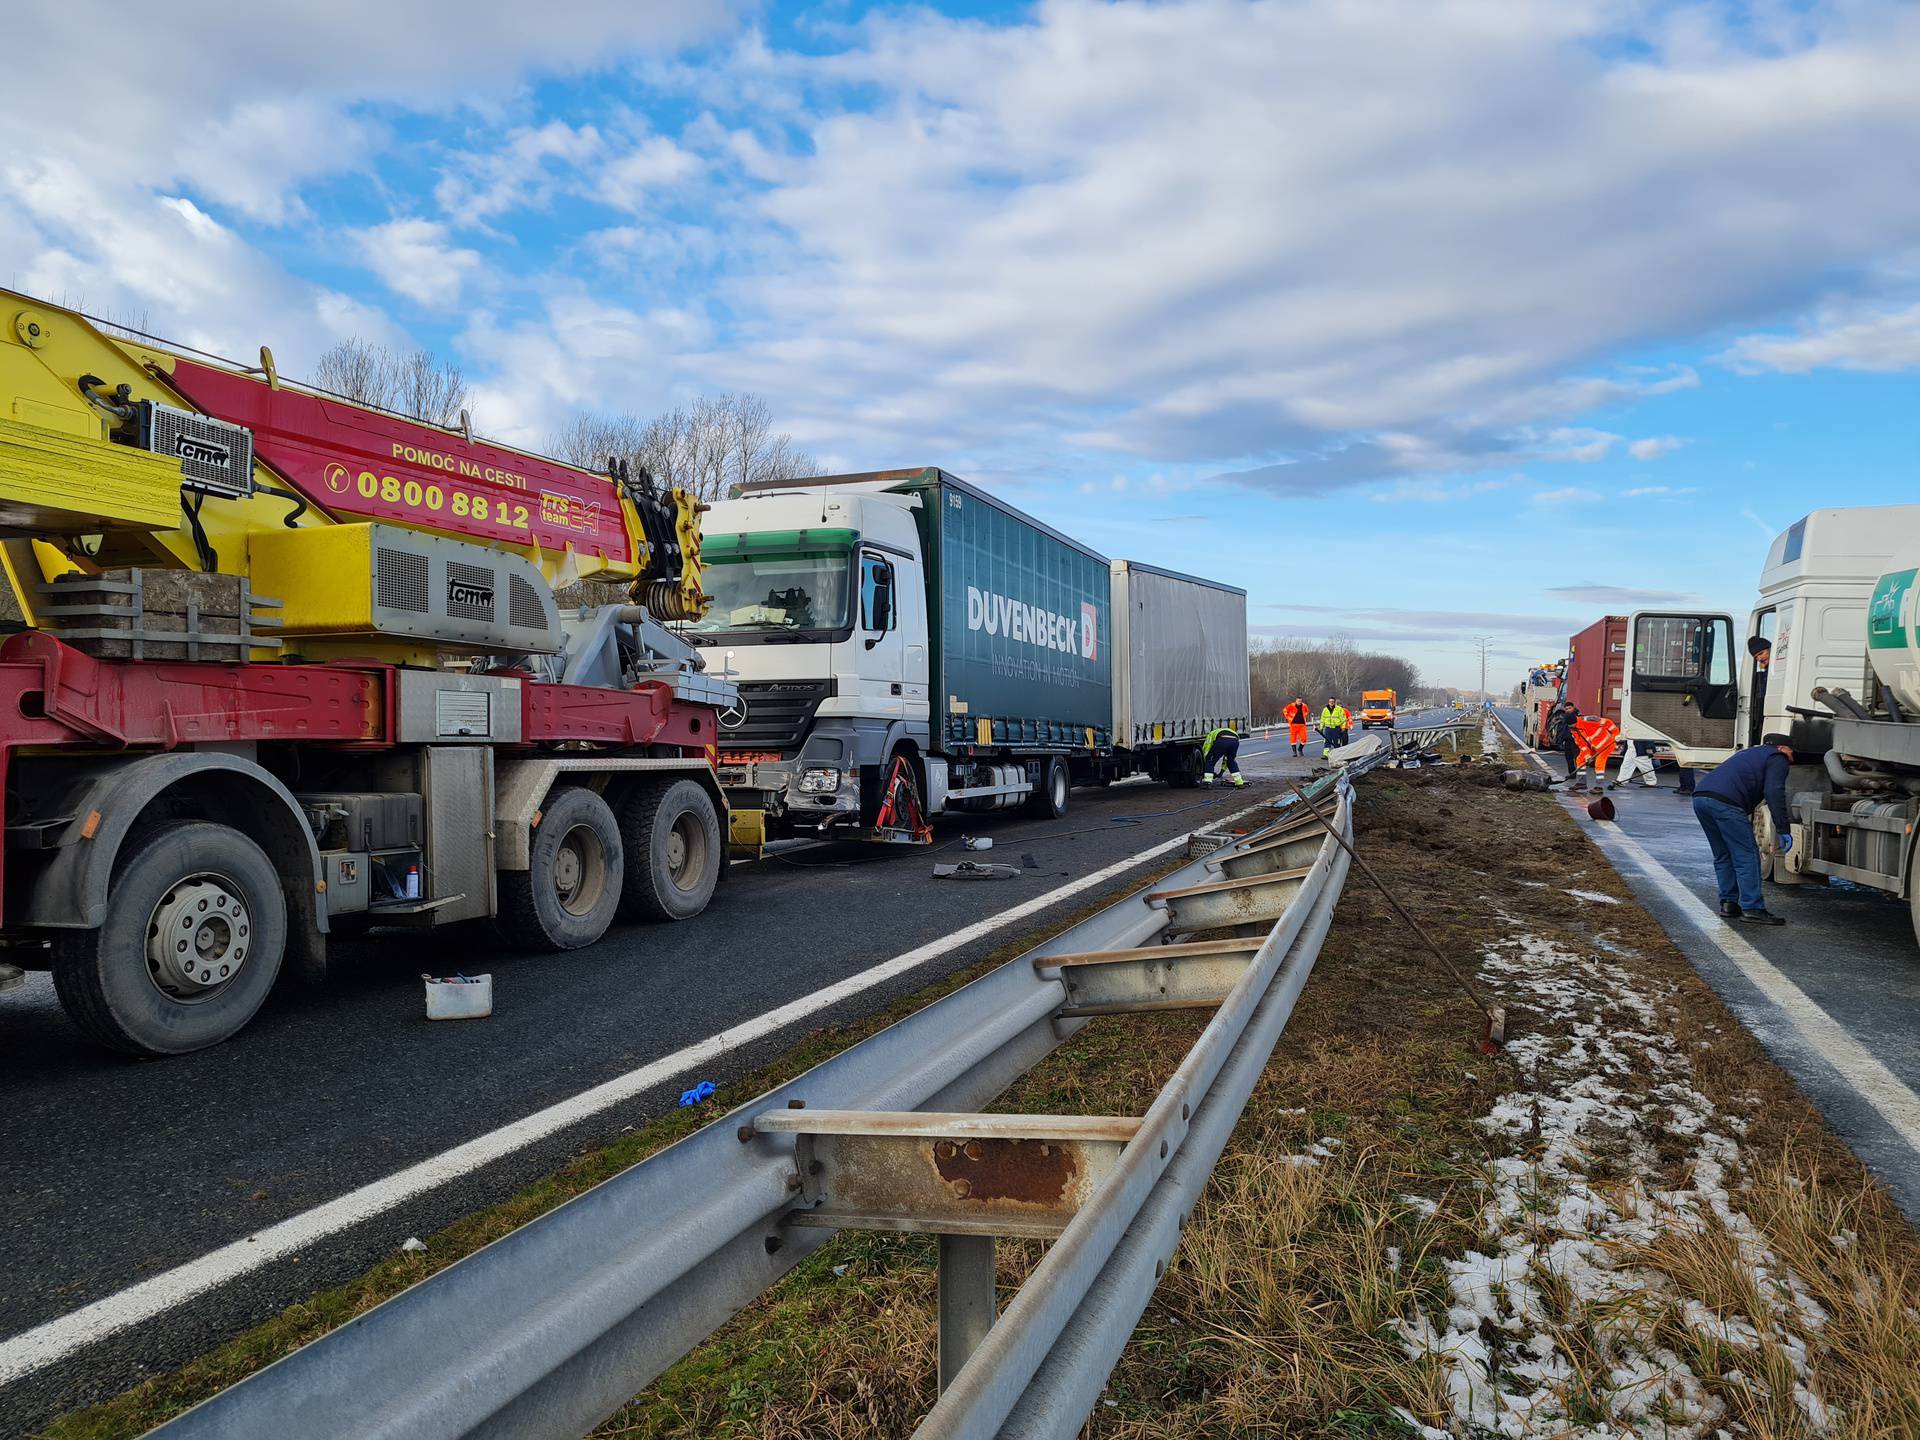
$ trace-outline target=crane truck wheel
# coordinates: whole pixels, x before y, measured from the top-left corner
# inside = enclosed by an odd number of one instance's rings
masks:
[[[506,939],[516,947],[533,950],[560,951],[592,945],[604,935],[619,908],[623,889],[625,856],[619,826],[608,804],[592,790],[572,786],[555,789],[547,798],[531,845],[528,870],[499,872],[499,926]]]
[[[702,911],[711,899],[725,856],[720,824],[712,798],[696,780],[667,778],[634,786],[615,808],[625,854],[624,884],[619,911],[621,918],[672,921],[690,918]]]
[[[1041,761],[1039,782],[1024,806],[1028,814],[1041,818],[1053,819],[1064,815],[1068,807],[1070,790],[1070,776],[1066,762],[1058,756]]]
[[[70,1018],[94,1041],[111,1049],[147,1057],[182,1054],[217,1044],[246,1026],[275,984],[285,950],[287,922],[282,880],[262,848],[235,828],[212,823],[188,821],[169,824],[129,838],[115,864],[107,920],[98,930],[61,932],[53,942],[53,974],[57,995]]]

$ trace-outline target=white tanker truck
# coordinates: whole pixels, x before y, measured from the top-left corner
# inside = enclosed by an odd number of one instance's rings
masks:
[[[1764,869],[1776,884],[1802,884],[1837,877],[1906,899],[1920,940],[1920,874],[1916,874],[1916,833],[1920,821],[1920,505],[1815,510],[1775,538],[1745,632],[1772,642],[1771,664],[1759,670],[1726,615],[1643,612],[1632,616],[1623,724],[1627,737],[1668,741],[1684,764],[1711,765],[1771,732],[1791,735],[1796,753],[1788,787],[1794,846],[1779,856],[1772,820],[1764,806],[1754,817]]]

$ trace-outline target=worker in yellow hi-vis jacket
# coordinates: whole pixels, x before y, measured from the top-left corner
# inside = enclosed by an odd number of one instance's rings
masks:
[[[1240,737],[1236,729],[1230,726],[1217,728],[1209,732],[1204,739],[1202,750],[1203,772],[1201,778],[1201,784],[1213,784],[1216,773],[1224,769],[1231,777],[1231,784],[1243,787],[1246,783],[1237,762]]]

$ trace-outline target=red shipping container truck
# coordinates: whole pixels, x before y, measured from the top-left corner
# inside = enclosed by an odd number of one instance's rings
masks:
[[[1585,716],[1603,717],[1619,724],[1622,718],[1622,703],[1626,678],[1628,616],[1612,615],[1598,620],[1570,639],[1565,694]]]

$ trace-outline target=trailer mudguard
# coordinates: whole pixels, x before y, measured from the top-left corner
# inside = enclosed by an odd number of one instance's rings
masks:
[[[319,852],[296,798],[278,778],[245,757],[218,751],[181,751],[101,763],[69,787],[58,800],[41,807],[49,817],[68,817],[48,863],[31,880],[7,915],[10,924],[51,928],[97,929],[105,920],[114,865],[121,846],[143,816],[159,803],[185,817],[228,823],[260,844],[282,874],[289,911],[288,958],[312,981],[324,976],[324,934],[328,928]]]

